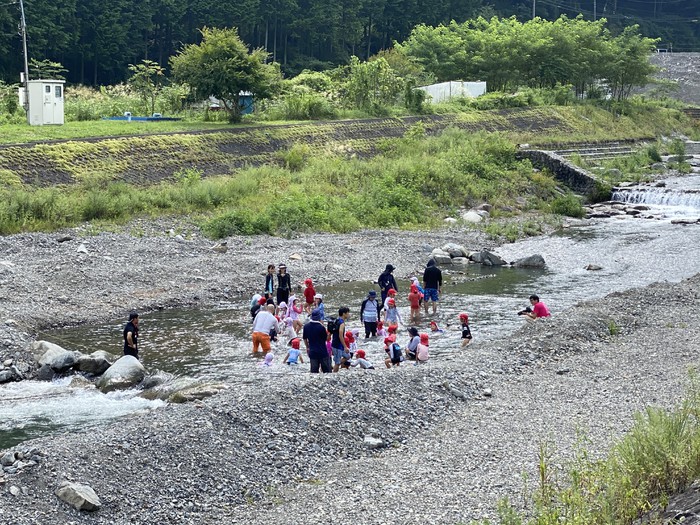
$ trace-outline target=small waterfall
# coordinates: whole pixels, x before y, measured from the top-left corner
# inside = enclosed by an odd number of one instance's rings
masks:
[[[677,190],[660,187],[636,187],[632,188],[619,188],[612,194],[612,200],[618,202],[630,204],[640,204],[654,206],[663,206],[685,208],[700,209],[700,190],[688,189],[690,190]]]

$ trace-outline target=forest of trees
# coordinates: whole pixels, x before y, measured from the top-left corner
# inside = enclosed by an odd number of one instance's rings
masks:
[[[606,18],[612,33],[621,33],[625,26],[638,24],[645,36],[658,38],[664,47],[671,45],[674,51],[700,51],[700,13],[697,0],[337,0],[241,0],[237,2],[212,0],[24,0],[29,36],[29,57],[40,60],[47,59],[61,63],[68,69],[66,77],[69,82],[97,85],[121,82],[129,76],[129,66],[145,59],[153,61],[168,69],[168,59],[186,44],[200,41],[202,27],[237,27],[241,38],[252,48],[263,47],[288,77],[305,69],[320,70],[347,63],[353,54],[364,59],[407,39],[415,26],[446,24],[453,20],[459,23],[480,16],[489,19],[495,15],[526,21],[532,17],[533,2],[538,17],[554,20],[563,14],[573,19],[580,12],[585,19]],[[0,8],[0,79],[17,83],[22,67],[21,41],[18,33],[19,7],[17,2],[3,2]]]

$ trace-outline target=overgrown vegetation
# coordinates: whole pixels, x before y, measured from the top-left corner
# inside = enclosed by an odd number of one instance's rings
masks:
[[[458,208],[488,202],[495,207],[516,207],[516,198],[527,195],[529,208],[549,210],[547,202],[556,194],[557,185],[551,177],[533,172],[529,162],[516,160],[514,145],[503,135],[448,129],[436,137],[421,137],[417,133],[407,138],[385,140],[381,145],[382,155],[368,160],[347,157],[345,150],[326,150],[313,155],[305,146],[298,145],[285,152],[277,162],[243,170],[232,176],[204,178],[197,168],[183,168],[169,181],[151,187],[147,190],[100,175],[85,176],[75,185],[37,189],[4,185],[0,189],[0,234],[28,230],[48,230],[91,220],[123,221],[136,215],[200,213],[203,229],[214,238],[236,234],[271,233],[283,234],[296,231],[323,231],[348,232],[363,227],[403,227],[434,226]]]
[[[579,442],[574,459],[563,468],[555,463],[553,446],[543,442],[539,452],[539,467],[535,488],[528,494],[526,511],[517,510],[507,501],[501,501],[498,510],[500,525],[628,525],[643,517],[646,523],[653,523],[657,513],[662,510],[670,497],[688,487],[691,482],[700,477],[700,384],[696,373],[692,371],[686,395],[678,406],[670,410],[652,407],[635,415],[633,425],[629,432],[613,445],[606,459],[596,459],[588,452],[584,438]],[[480,525],[490,524],[485,519]],[[611,328],[611,334],[620,330]]]

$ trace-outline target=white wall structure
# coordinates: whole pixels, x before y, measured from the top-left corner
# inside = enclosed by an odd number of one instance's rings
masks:
[[[46,125],[60,125],[64,124],[64,87],[65,81],[61,80],[30,80],[28,83],[29,99],[29,110],[27,115],[28,123],[35,126]],[[25,91],[23,86],[19,88],[20,105],[24,105],[24,99]]]
[[[426,92],[432,103],[437,103],[442,102],[451,98],[462,97],[478,97],[486,92],[486,82],[450,81],[417,88]]]

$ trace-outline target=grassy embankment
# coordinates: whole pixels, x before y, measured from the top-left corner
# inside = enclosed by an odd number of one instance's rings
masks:
[[[596,460],[587,453],[585,439],[582,438],[574,458],[567,466],[557,465],[553,458],[555,451],[549,443],[541,443],[539,452],[538,477],[535,481],[535,489],[527,495],[528,512],[518,511],[506,500],[500,502],[498,512],[500,525],[629,525],[633,523],[663,523],[658,517],[667,505],[670,497],[686,489],[692,482],[700,477],[700,385],[697,376],[693,371],[686,395],[676,408],[669,410],[651,407],[636,415],[631,430],[613,445],[607,457]],[[478,525],[490,525],[490,520],[484,520]]]
[[[516,142],[543,143],[647,137],[689,127],[678,112],[655,108],[640,108],[634,117],[616,117],[603,110],[589,106],[525,108],[516,112],[474,111],[446,116],[452,127],[432,137],[425,134],[434,131],[431,119],[409,127],[397,120],[347,125],[344,134],[338,135],[338,125],[323,123],[245,129],[201,134],[152,135],[92,142],[80,141],[0,149],[0,233],[54,229],[87,221],[122,222],[139,215],[191,214],[213,238],[232,234],[273,233],[312,230],[347,232],[364,227],[435,227],[445,216],[455,214],[460,207],[490,202],[501,216],[513,213],[503,210],[578,211],[572,197],[562,197],[552,176],[533,172],[529,163],[515,160]],[[506,233],[508,237],[540,232],[538,223],[528,222],[503,231],[499,226],[490,226],[492,233]],[[52,139],[81,132],[78,128],[40,128],[36,133],[53,133]],[[101,131],[114,124],[108,135],[135,123],[98,122]],[[155,123],[144,123],[133,129],[151,129]],[[68,183],[40,188],[47,181]],[[94,134],[96,129],[87,124],[85,134]]]

